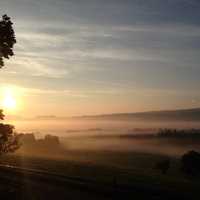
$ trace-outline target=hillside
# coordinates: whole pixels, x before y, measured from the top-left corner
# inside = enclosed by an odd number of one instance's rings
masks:
[[[121,113],[107,114],[91,116],[85,116],[75,117],[73,118],[90,119],[110,120],[157,120],[178,121],[200,121],[200,108],[194,108],[192,109],[173,110],[159,111],[142,112],[134,113]]]

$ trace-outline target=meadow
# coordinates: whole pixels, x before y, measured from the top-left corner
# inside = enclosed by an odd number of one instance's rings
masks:
[[[41,138],[46,134],[53,134],[59,136],[61,149],[58,151],[53,147],[42,152],[38,152],[34,147],[27,149],[20,149],[14,154],[5,155],[1,157],[0,164],[5,165],[17,166],[26,169],[33,169],[41,172],[53,174],[65,177],[70,177],[88,181],[98,185],[100,191],[104,187],[127,190],[132,193],[133,197],[155,199],[168,199],[174,197],[185,199],[199,199],[199,194],[198,190],[200,185],[200,176],[191,177],[185,174],[181,170],[181,156],[190,150],[200,151],[200,144],[199,139],[186,139],[162,137],[158,138],[153,135],[160,126],[155,123],[143,128],[138,128],[129,122],[126,121],[120,124],[116,123],[100,122],[90,121],[90,126],[86,126],[82,121],[78,129],[73,124],[65,129],[64,121],[60,121],[64,125],[57,130],[53,130],[49,127],[41,126],[43,130],[38,127],[32,127],[31,131],[36,133],[36,138]],[[160,170],[156,169],[156,164],[165,159],[170,159],[170,168],[166,174],[162,174]],[[177,127],[180,123],[174,123],[173,129]],[[41,123],[49,123],[47,120]],[[187,128],[191,128],[191,122]]]
[[[169,194],[171,193],[187,197],[194,198],[198,197],[198,189],[200,185],[199,177],[189,177],[182,173],[180,169],[181,166],[180,157],[171,157],[167,156],[171,161],[171,165],[167,174],[162,174],[159,170],[155,169],[155,164],[166,157],[166,155],[147,153],[128,152],[104,151],[68,151],[65,156],[54,156],[56,157],[49,156],[43,157],[45,156],[16,155],[18,154],[4,156],[1,160],[1,164],[16,166],[28,169],[35,169],[41,171],[69,177],[79,178],[84,180],[91,181],[100,185],[111,187],[127,188],[131,190],[137,188],[138,192],[134,195],[142,195],[141,191],[146,191],[154,194],[159,196],[162,190],[165,192],[169,190]]]

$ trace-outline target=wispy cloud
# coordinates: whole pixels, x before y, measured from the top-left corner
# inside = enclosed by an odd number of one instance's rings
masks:
[[[56,102],[60,103],[62,95],[78,98],[85,98],[92,101],[92,98],[114,99],[117,95],[126,102],[128,100],[137,99],[136,104],[140,104],[140,97],[148,99],[154,98],[162,99],[167,96],[178,105],[182,96],[195,99],[195,95],[199,89],[199,76],[200,70],[199,66],[200,48],[199,40],[200,36],[200,4],[198,0],[151,0],[147,1],[127,0],[102,0],[86,1],[78,0],[73,1],[63,0],[56,1],[50,0],[8,0],[1,2],[1,9],[13,18],[18,42],[15,48],[15,57],[6,62],[6,67],[0,82],[27,86],[24,90],[27,95],[38,96],[48,95],[57,96]]]

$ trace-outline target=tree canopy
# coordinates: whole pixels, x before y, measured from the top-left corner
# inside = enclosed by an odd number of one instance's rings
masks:
[[[14,31],[12,27],[13,24],[10,19],[7,15],[3,15],[2,18],[2,20],[0,20],[0,69],[3,65],[4,67],[4,60],[2,59],[6,58],[9,59],[9,57],[14,55],[13,48],[13,47],[16,42]],[[18,139],[18,137],[15,131],[14,130],[14,126],[9,124],[0,123],[0,155],[3,154],[10,152],[14,152],[19,146]],[[0,109],[0,120],[4,120],[4,117],[3,110]]]
[[[199,175],[200,173],[200,153],[192,150],[193,151],[190,151],[184,154],[181,159],[182,164],[182,168],[183,172],[184,172],[189,175]]]
[[[13,27],[12,28],[13,23],[11,21],[10,17],[6,16],[8,15],[3,15],[1,20],[0,21],[0,68],[4,66],[4,60],[5,58],[8,59],[12,56],[14,55],[13,48],[13,47],[16,42],[15,33]]]
[[[3,154],[11,152],[13,152],[18,149],[19,146],[18,139],[16,132],[14,132],[14,127],[13,125],[0,123],[0,155]]]
[[[0,120],[3,120],[4,118],[3,110],[0,109]]]

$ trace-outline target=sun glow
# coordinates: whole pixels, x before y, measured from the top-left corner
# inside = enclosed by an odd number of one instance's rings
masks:
[[[10,88],[5,88],[3,92],[2,99],[2,103],[3,109],[12,110],[14,110],[16,108],[17,104],[16,99],[14,93],[14,91]]]

